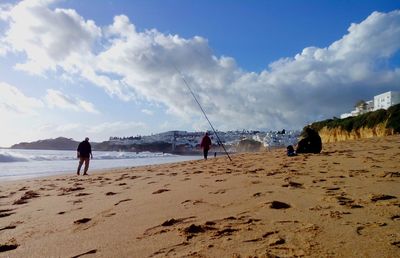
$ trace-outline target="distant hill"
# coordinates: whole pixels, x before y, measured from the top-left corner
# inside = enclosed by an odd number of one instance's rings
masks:
[[[63,137],[59,137],[54,139],[50,139],[40,140],[32,142],[24,142],[16,144],[11,146],[11,149],[33,149],[52,150],[76,150],[76,149],[78,145],[80,143],[71,139]]]
[[[91,144],[93,151],[117,151],[140,152],[146,151],[153,152],[163,152],[181,154],[188,154],[193,153],[189,150],[180,146],[174,151],[172,151],[172,144],[164,142],[158,142],[138,144],[128,144],[122,145],[113,143],[109,141],[100,142],[102,143],[91,142]],[[54,139],[50,139],[40,140],[32,142],[24,142],[16,144],[11,146],[11,149],[28,149],[51,150],[76,150],[80,142],[67,138],[63,137],[59,137]]]

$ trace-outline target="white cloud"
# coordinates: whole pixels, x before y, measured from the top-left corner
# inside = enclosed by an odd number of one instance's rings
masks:
[[[141,131],[145,128],[147,128],[147,124],[140,122],[129,122],[117,121],[115,122],[107,122],[93,126],[89,127],[87,131],[93,134],[104,133],[108,134],[113,133],[119,135],[132,135],[137,133],[135,132]]]
[[[35,131],[41,133],[41,136],[35,136],[40,139],[49,138],[53,138],[61,136],[72,138],[77,140],[84,139],[84,137],[89,137],[93,141],[103,141],[111,136],[134,136],[148,132],[149,128],[144,122],[140,122],[112,121],[114,122],[92,123],[72,123],[58,124],[46,123],[41,125],[37,127]]]
[[[27,56],[27,60],[23,63],[17,64],[16,68],[35,74],[41,74],[47,70],[51,70],[55,71],[59,63],[63,63],[71,56],[75,54],[86,55],[91,52],[92,45],[101,34],[101,30],[90,20],[85,20],[77,14],[75,10],[67,9],[57,9],[51,10],[46,6],[55,1],[36,0],[32,1],[21,1],[7,12],[3,11],[3,16],[8,17],[9,28],[3,39],[13,51],[24,52]]]
[[[10,10],[13,6],[10,4],[0,4],[0,20],[7,20],[9,17],[9,12]]]
[[[41,100],[27,96],[16,87],[0,81],[0,112],[3,116],[4,114],[21,115],[33,115],[37,114],[38,109],[45,107]]]
[[[140,111],[150,116],[154,115],[154,112],[148,109],[143,109]]]
[[[81,111],[98,114],[100,112],[98,111],[97,111],[92,103],[76,98],[71,97],[66,95],[59,91],[51,89],[47,89],[47,95],[45,96],[45,100],[47,104],[50,108],[55,108],[53,107],[64,109],[72,110],[77,111]]]
[[[155,29],[138,32],[127,16],[122,15],[114,17],[114,22],[102,30],[92,21],[86,20],[73,10],[52,9],[47,5],[49,1],[21,1],[7,13],[9,26],[4,38],[8,48],[26,54],[27,58],[18,68],[42,75],[50,71],[60,70],[64,76],[80,77],[104,89],[108,94],[117,96],[126,101],[140,98],[165,105],[168,112],[182,117],[184,121],[196,119],[201,114],[175,67],[179,68],[213,122],[221,129],[252,128],[266,128],[277,129],[289,126],[300,127],[313,120],[338,115],[338,111],[345,111],[355,101],[361,98],[370,98],[374,94],[386,89],[399,90],[400,80],[400,69],[382,65],[395,55],[400,48],[400,10],[384,13],[374,12],[361,23],[350,25],[347,34],[327,47],[307,47],[300,53],[291,58],[284,58],[270,64],[267,69],[259,73],[246,72],[239,67],[232,57],[215,57],[206,39],[197,36],[187,39],[174,35],[168,35],[161,33]],[[61,98],[60,103],[50,103],[67,107],[70,101]],[[103,46],[95,45],[98,41],[102,42]]]

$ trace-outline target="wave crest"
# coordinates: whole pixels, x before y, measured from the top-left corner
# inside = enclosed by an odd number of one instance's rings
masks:
[[[9,153],[4,153],[6,154],[0,154],[0,162],[27,162],[30,161],[26,158],[18,156],[7,154]]]

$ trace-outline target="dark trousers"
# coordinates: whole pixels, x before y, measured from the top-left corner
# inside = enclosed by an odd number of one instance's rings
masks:
[[[88,174],[87,173],[89,166],[90,158],[88,157],[80,157],[79,160],[79,162],[77,170],[77,174],[79,175],[81,168],[84,162],[85,165],[84,168],[84,174]]]
[[[207,160],[208,153],[209,149],[205,148],[203,150],[204,159]]]

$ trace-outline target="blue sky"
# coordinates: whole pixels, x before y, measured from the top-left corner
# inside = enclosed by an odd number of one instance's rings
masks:
[[[74,0],[66,1],[43,0],[1,1],[0,6],[0,112],[3,121],[0,130],[0,146],[9,146],[14,143],[63,136],[79,140],[87,136],[96,141],[106,140],[110,136],[126,136],[155,133],[170,130],[205,130],[209,127],[173,66],[178,67],[195,92],[216,128],[223,130],[248,129],[298,129],[310,122],[331,117],[349,111],[357,100],[371,98],[376,94],[389,90],[400,90],[400,3],[396,1],[186,1],[179,0],[115,1]]]

